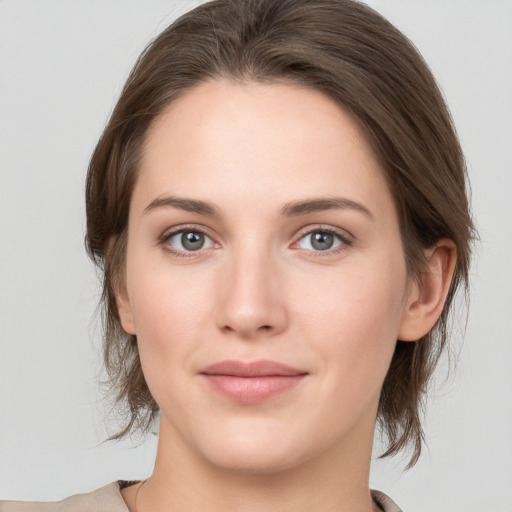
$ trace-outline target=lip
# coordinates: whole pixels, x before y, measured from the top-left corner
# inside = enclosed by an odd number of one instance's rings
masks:
[[[249,362],[226,360],[208,366],[199,373],[214,391],[236,402],[247,404],[261,403],[277,395],[285,392],[295,387],[307,376],[308,372],[274,361],[264,360]]]

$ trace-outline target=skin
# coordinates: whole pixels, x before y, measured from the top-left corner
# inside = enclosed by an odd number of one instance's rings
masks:
[[[453,243],[444,239],[428,251],[431,265],[419,281],[407,276],[397,214],[380,165],[357,122],[329,98],[316,91],[293,85],[207,81],[168,106],[150,128],[130,209],[125,281],[117,296],[123,329],[137,335],[143,371],[150,389],[161,410],[159,443],[154,473],[142,487],[137,500],[137,511],[355,511],[374,511],[368,488],[369,467],[379,396],[397,339],[416,340],[430,330],[441,312],[455,262]],[[296,387],[256,404],[241,404],[216,393],[199,374],[206,365],[229,359],[246,361],[273,360],[301,369],[307,374]],[[320,198],[343,198],[343,206],[283,216],[283,205]],[[218,217],[169,205],[168,197],[206,201],[218,209]],[[202,249],[185,252],[179,229],[206,233]],[[314,246],[311,231],[335,230],[331,249],[321,250]],[[132,512],[138,485],[123,490],[123,497]]]

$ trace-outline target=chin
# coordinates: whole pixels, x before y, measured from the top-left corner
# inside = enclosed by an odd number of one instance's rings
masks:
[[[199,448],[202,452],[202,456],[213,466],[223,470],[241,474],[263,475],[281,472],[297,466],[309,458],[308,454],[312,448],[312,444],[289,435],[285,436],[282,432],[274,430],[270,432],[260,432],[248,429],[243,431],[225,433],[214,439],[210,438],[206,444]]]
[[[275,451],[270,445],[263,448],[259,447],[252,450],[244,449],[239,449],[223,450],[222,453],[215,453],[209,454],[209,461],[211,465],[228,472],[245,475],[259,475],[264,476],[279,473],[300,465],[301,461],[297,454],[288,454]]]

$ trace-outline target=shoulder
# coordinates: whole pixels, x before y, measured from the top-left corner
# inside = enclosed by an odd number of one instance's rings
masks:
[[[10,501],[0,501],[0,512],[129,512],[120,492],[119,482],[115,482],[87,494],[78,494],[57,502],[32,502]]]
[[[394,501],[388,496],[384,493],[380,491],[375,490],[371,490],[371,495],[374,500],[384,512],[403,512]]]
[[[0,501],[0,512],[129,512],[120,492],[120,482],[115,482],[87,494],[78,494],[57,502],[32,502],[10,501]],[[384,512],[402,512],[395,502],[385,494],[379,491],[371,490],[372,496]]]

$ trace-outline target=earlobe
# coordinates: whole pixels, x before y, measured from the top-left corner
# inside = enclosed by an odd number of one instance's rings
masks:
[[[428,268],[422,271],[418,282],[411,286],[408,297],[405,311],[398,334],[398,339],[402,341],[416,341],[425,335],[433,328],[442,312],[451,283],[457,258],[455,242],[448,239],[440,239],[426,254],[428,262]]]

